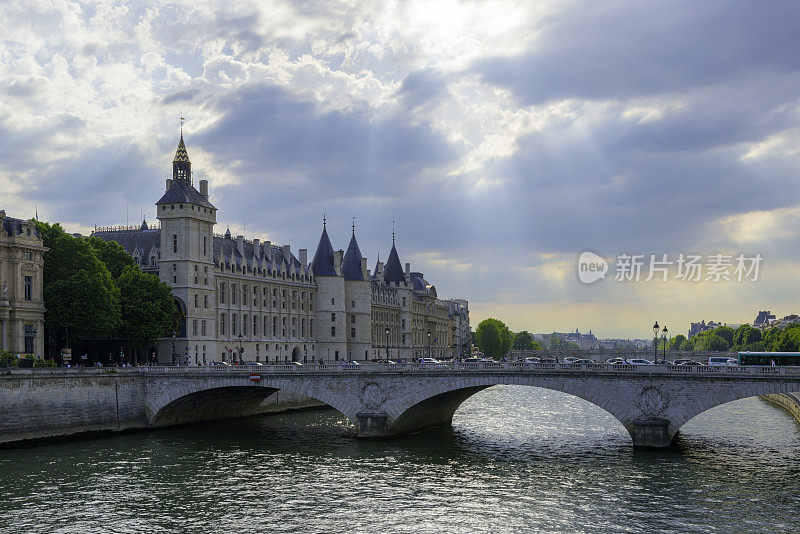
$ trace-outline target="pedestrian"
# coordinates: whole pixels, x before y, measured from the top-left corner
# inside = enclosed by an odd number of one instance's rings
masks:
[[[774,360],[771,361],[771,366],[774,367],[776,366],[776,364]]]

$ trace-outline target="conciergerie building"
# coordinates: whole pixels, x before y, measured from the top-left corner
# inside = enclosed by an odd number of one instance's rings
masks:
[[[230,229],[223,235],[214,234],[218,209],[210,202],[208,180],[200,180],[195,189],[188,153],[181,133],[170,179],[166,180],[166,192],[156,203],[159,225],[151,228],[144,220],[140,227],[100,227],[91,235],[120,244],[145,272],[153,273],[172,288],[179,313],[178,328],[148,350],[150,361],[202,365],[215,361],[298,362],[384,359],[388,347],[389,359],[438,358],[457,357],[468,353],[470,336],[468,301],[460,299],[439,300],[435,287],[401,261],[393,238],[386,264],[378,260],[374,270],[370,271],[356,241],[355,224],[346,251],[334,249],[325,223],[313,259],[309,264],[307,249],[300,249],[296,257],[289,246],[231,235]]]

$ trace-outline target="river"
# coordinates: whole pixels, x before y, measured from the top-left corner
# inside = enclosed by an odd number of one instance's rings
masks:
[[[730,403],[702,414],[685,425],[672,449],[665,451],[633,451],[628,433],[612,416],[583,400],[556,392],[520,386],[495,386],[472,397],[457,410],[452,427],[382,442],[356,441],[353,428],[337,411],[321,410],[196,425],[0,451],[0,532],[148,532],[358,532],[397,533],[562,531],[567,532],[753,532],[800,531],[800,428],[791,416],[755,397]]]

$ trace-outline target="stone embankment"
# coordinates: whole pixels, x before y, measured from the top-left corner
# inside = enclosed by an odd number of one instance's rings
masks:
[[[800,423],[800,393],[776,393],[774,394],[760,395],[761,398],[785,410],[793,416]]]
[[[28,369],[0,370],[0,444],[12,444],[24,442],[148,428],[152,426],[146,416],[147,383],[144,375],[135,369],[112,368],[102,369]],[[245,413],[236,413],[235,408],[228,412],[215,414],[215,419],[267,414],[325,406],[314,399],[288,391],[277,391],[263,400],[259,405]]]

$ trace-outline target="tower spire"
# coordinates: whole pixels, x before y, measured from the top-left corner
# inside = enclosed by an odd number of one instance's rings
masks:
[[[326,215],[327,214],[323,213],[323,230],[326,230]]]
[[[191,182],[191,163],[189,159],[187,150],[184,142],[182,130],[184,118],[181,116],[180,139],[173,162],[173,180],[180,181]]]
[[[392,235],[393,247],[395,244],[395,220],[393,220],[392,223]]]
[[[352,236],[355,237],[355,217],[353,217],[352,220]]]

